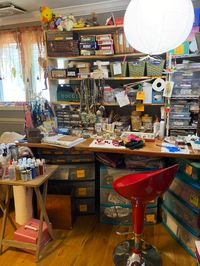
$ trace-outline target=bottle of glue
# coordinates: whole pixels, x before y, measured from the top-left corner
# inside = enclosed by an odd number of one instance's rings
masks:
[[[160,124],[159,137],[160,139],[164,139],[165,135],[165,127],[164,112],[164,107],[161,107],[161,119]]]
[[[156,117],[156,121],[154,122],[153,131],[155,137],[157,137],[159,134],[160,127],[160,123],[157,116]]]

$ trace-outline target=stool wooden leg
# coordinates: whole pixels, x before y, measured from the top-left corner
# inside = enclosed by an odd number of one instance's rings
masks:
[[[36,261],[38,261],[39,260],[40,246],[41,241],[42,237],[43,217],[46,222],[49,234],[53,240],[53,233],[52,228],[50,224],[49,219],[47,214],[45,205],[47,192],[47,187],[48,183],[46,182],[45,182],[43,190],[43,195],[41,195],[40,189],[36,187],[35,189],[34,187],[36,194],[37,198],[40,208],[40,220],[39,224],[38,239],[36,253]]]
[[[9,186],[7,186],[6,197],[5,203],[5,207],[3,213],[2,226],[0,234],[0,255],[2,252],[2,242],[4,238],[5,232],[6,224],[8,213],[9,206],[10,200],[10,195],[11,187]]]
[[[9,213],[7,213],[7,217],[9,220],[11,224],[15,231],[17,228],[14,222]],[[1,200],[0,203],[0,207],[3,213],[5,212],[5,206],[3,202]]]

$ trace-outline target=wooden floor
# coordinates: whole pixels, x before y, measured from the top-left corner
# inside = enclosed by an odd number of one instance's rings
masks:
[[[55,230],[56,240],[51,242],[49,246],[45,249],[43,258],[36,264],[34,255],[25,252],[17,249],[6,249],[4,253],[0,257],[0,265],[5,266],[30,266],[34,265],[45,266],[113,266],[112,257],[112,251],[116,244],[126,238],[115,234],[116,230],[125,230],[129,227],[119,227],[110,225],[100,224],[97,216],[85,216],[77,218],[73,230],[65,231]],[[149,226],[145,228],[145,238],[159,249],[161,253],[163,262],[163,266],[196,266],[196,261],[172,238],[161,224],[158,224],[154,226]],[[13,231],[8,221],[7,225],[6,238],[12,238],[13,234]],[[2,220],[0,219],[0,225]]]

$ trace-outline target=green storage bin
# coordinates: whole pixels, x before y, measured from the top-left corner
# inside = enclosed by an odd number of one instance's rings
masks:
[[[137,76],[139,77],[144,76],[145,70],[145,61],[141,61],[137,60],[138,61],[128,62],[128,64],[129,76],[132,77],[137,77]]]
[[[126,77],[127,73],[127,62],[110,62],[110,67],[111,77]],[[118,73],[118,71],[120,67],[121,65],[121,73]]]
[[[146,61],[147,75],[148,76],[162,76],[162,74],[164,66],[165,60],[155,60],[157,59],[153,60]]]

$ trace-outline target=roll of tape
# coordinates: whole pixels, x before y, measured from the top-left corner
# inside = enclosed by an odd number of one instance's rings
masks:
[[[158,92],[162,91],[163,89],[164,91],[165,85],[165,81],[163,79],[159,78],[158,78],[153,82],[152,86],[153,90],[157,91]]]

